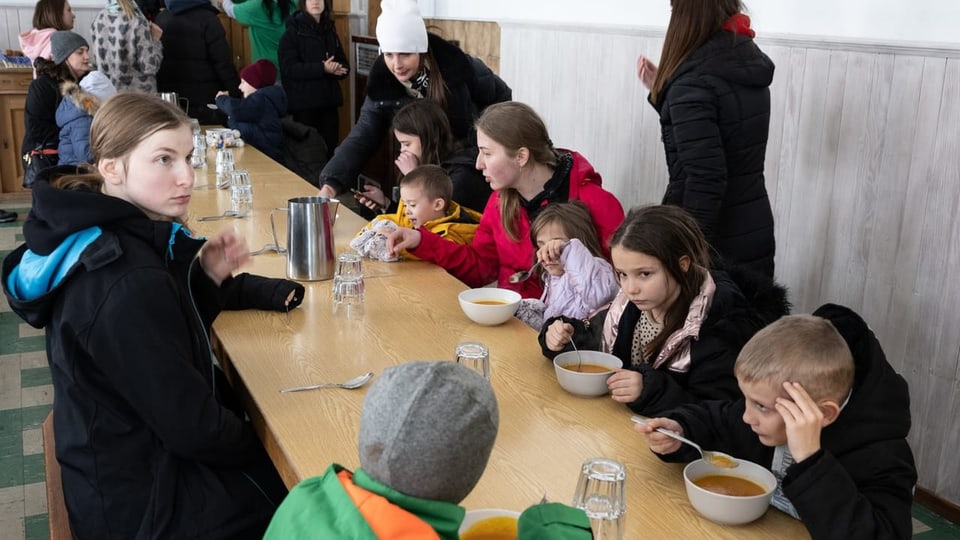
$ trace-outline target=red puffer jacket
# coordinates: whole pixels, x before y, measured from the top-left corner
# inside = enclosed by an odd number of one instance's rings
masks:
[[[534,260],[535,251],[530,239],[530,220],[525,209],[521,207],[518,228],[518,241],[511,240],[503,229],[499,209],[499,192],[494,192],[490,197],[472,243],[468,245],[455,244],[427,231],[423,231],[420,245],[409,252],[421,259],[440,265],[453,275],[471,287],[481,287],[496,280],[499,287],[515,290],[525,298],[539,298],[542,293],[542,285],[538,279],[532,279],[511,285],[508,278],[514,273],[528,269]],[[581,200],[590,209],[597,232],[608,255],[608,241],[624,217],[623,208],[615,196],[601,187],[601,177],[587,160],[577,152],[561,150],[572,155],[573,161],[570,176],[568,200]]]

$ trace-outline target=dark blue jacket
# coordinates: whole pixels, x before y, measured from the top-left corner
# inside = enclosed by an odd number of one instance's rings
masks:
[[[253,146],[279,163],[283,163],[283,132],[281,119],[286,114],[287,104],[285,93],[280,86],[273,85],[258,90],[245,98],[235,98],[227,96],[217,97],[216,104],[228,117],[227,127],[239,130],[245,143]]]
[[[90,94],[82,91],[77,83],[64,83],[64,97],[56,109],[56,118],[57,124],[60,129],[58,151],[58,165],[77,165],[81,163],[92,163],[93,158],[90,148],[90,130],[94,114],[99,106],[99,100]]]

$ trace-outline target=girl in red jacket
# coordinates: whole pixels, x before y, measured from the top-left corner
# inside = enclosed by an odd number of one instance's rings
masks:
[[[396,253],[405,249],[419,258],[438,264],[471,287],[479,287],[496,280],[500,287],[516,290],[525,298],[538,298],[543,293],[540,279],[531,279],[518,283],[509,283],[509,277],[514,273],[528,269],[534,257],[534,248],[530,241],[530,223],[546,205],[580,199],[588,207],[606,253],[608,240],[623,219],[623,210],[616,197],[601,187],[601,177],[584,157],[573,151],[554,148],[544,123],[538,114],[525,103],[503,102],[488,107],[476,123],[479,153],[476,164],[493,190],[472,243],[468,245],[457,245],[429,232],[402,228],[388,236],[388,248]]]

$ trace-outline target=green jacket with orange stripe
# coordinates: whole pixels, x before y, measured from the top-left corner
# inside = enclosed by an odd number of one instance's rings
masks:
[[[313,538],[330,538],[364,540],[458,540],[460,525],[466,513],[461,506],[446,502],[430,500],[405,495],[378,482],[360,468],[353,473],[337,464],[332,464],[322,476],[306,479],[293,488],[276,511],[263,540],[291,540]],[[588,540],[592,538],[588,519],[582,511],[559,505],[538,505],[538,507],[562,507],[550,512],[525,512],[519,538],[526,540],[544,538],[563,540]],[[522,529],[526,529],[531,532],[525,535]]]

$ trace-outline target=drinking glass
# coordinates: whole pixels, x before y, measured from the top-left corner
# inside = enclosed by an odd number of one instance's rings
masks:
[[[245,169],[233,170],[231,176],[231,198],[232,210],[237,217],[248,216],[252,213],[252,188],[250,178],[248,173]]]
[[[620,540],[624,539],[625,515],[625,466],[615,460],[604,458],[592,458],[584,462],[573,499],[572,506],[584,510],[590,520],[595,540]]]
[[[191,165],[195,168],[206,166],[206,138],[200,133],[195,132],[193,136],[193,153],[191,159]]]
[[[339,255],[335,275],[335,280],[363,279],[362,264],[362,257],[357,253],[348,252]]]
[[[231,149],[227,148],[221,148],[217,150],[216,160],[217,188],[225,189],[231,186],[231,174],[234,169],[234,157]]]
[[[465,342],[457,345],[455,349],[455,361],[464,366],[479,373],[489,380],[490,372],[489,351],[487,346],[481,343],[475,342]]]
[[[359,278],[335,279],[333,286],[333,310],[335,315],[350,318],[355,318],[363,315],[364,294],[364,285],[362,277]]]

